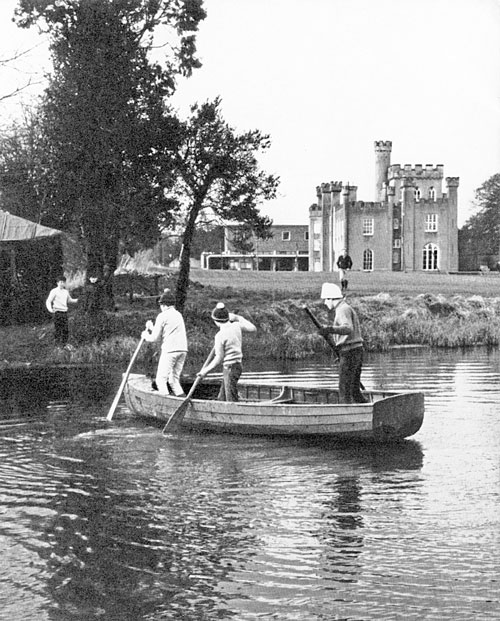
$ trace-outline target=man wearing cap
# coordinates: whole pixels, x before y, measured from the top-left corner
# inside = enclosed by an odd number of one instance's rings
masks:
[[[256,332],[256,326],[241,316],[229,312],[223,303],[218,303],[211,315],[219,330],[214,339],[214,347],[215,355],[211,362],[200,370],[198,376],[203,378],[220,364],[223,363],[223,379],[217,400],[226,401],[239,401],[237,385],[242,372],[242,332]]]
[[[155,342],[161,340],[161,351],[156,374],[156,387],[161,394],[169,394],[169,386],[175,396],[181,397],[185,396],[180,380],[181,375],[188,349],[185,325],[182,315],[175,307],[175,297],[170,291],[166,291],[160,296],[159,303],[161,311],[156,318],[154,325],[152,321],[148,321],[142,335],[147,342]]]
[[[366,399],[361,392],[361,374],[363,359],[363,341],[361,334],[359,320],[356,313],[345,300],[339,287],[332,283],[323,283],[321,297],[329,311],[334,314],[333,325],[322,327],[318,332],[324,337],[333,335],[339,359],[339,403],[365,403]]]

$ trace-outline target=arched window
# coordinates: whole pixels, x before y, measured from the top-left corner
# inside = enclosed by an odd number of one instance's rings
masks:
[[[423,251],[423,269],[429,271],[434,271],[438,269],[438,246],[433,243],[429,243],[424,246]]]
[[[415,201],[418,202],[420,201],[421,196],[421,192],[420,188],[415,188],[414,193]]]
[[[436,199],[436,191],[434,187],[431,187],[429,190],[429,199],[433,200],[434,202]]]
[[[363,270],[368,271],[373,271],[373,254],[372,250],[368,249],[365,249],[363,253]]]

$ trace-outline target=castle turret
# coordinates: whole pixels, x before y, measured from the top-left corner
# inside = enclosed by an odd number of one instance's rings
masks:
[[[376,202],[385,200],[384,184],[387,182],[387,173],[390,165],[392,145],[392,141],[375,141],[374,145],[375,149],[375,195],[374,199]]]

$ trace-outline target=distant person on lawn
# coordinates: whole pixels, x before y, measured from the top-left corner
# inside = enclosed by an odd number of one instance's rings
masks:
[[[161,311],[154,322],[148,321],[142,335],[145,340],[149,342],[161,341],[161,351],[156,374],[156,387],[160,394],[170,394],[170,390],[177,397],[185,396],[180,380],[188,349],[185,325],[182,314],[175,307],[175,295],[169,291],[165,291],[160,297],[159,302]]]
[[[351,257],[347,253],[347,249],[343,248],[337,260],[337,266],[339,269],[339,276],[341,287],[342,293],[346,293],[348,287],[347,272],[351,270],[353,263]]]
[[[336,285],[331,283],[323,283],[321,293],[321,297],[329,311],[333,314],[333,324],[324,326],[318,331],[324,338],[332,334],[339,358],[339,402],[347,404],[356,403],[364,403],[368,400],[361,394],[361,375],[363,359],[363,340],[361,334],[359,320],[357,314],[345,300],[340,288]]]
[[[237,386],[242,372],[242,332],[256,332],[256,326],[241,316],[229,312],[223,303],[218,303],[212,313],[212,318],[219,330],[214,339],[214,346],[215,354],[213,360],[196,374],[203,379],[209,372],[221,364],[223,365],[223,378],[218,397],[219,401],[239,401]]]
[[[68,314],[68,303],[76,304],[79,299],[73,299],[66,287],[66,278],[62,276],[57,279],[57,286],[51,290],[46,301],[46,308],[54,317],[54,339],[57,346],[66,347],[69,337]]]
[[[92,317],[96,317],[102,313],[104,309],[104,291],[103,284],[95,272],[89,272],[88,283],[84,286],[83,303],[83,309],[85,313]]]

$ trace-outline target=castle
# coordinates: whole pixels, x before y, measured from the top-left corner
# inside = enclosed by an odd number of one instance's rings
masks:
[[[443,174],[443,165],[407,165],[391,164],[392,141],[375,141],[375,200],[371,202],[357,201],[357,187],[339,182],[322,183],[317,189],[318,202],[309,208],[309,271],[335,271],[338,254],[345,248],[353,261],[353,268],[368,271],[437,271],[451,272],[458,270],[457,192],[459,177],[446,177],[446,193],[442,192]]]

